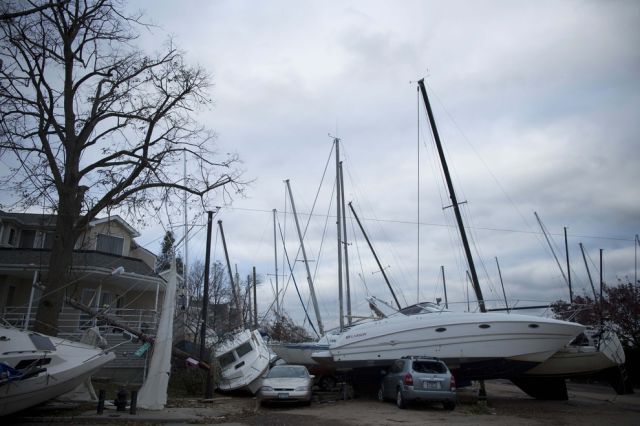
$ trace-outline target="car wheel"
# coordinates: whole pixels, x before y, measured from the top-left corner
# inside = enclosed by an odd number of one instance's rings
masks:
[[[398,408],[402,409],[406,408],[406,402],[403,397],[402,393],[400,389],[397,390],[396,399],[396,404],[398,407]]]
[[[383,385],[380,385],[377,396],[379,401],[383,402],[385,400],[384,395],[384,390]]]
[[[455,409],[456,403],[452,401],[446,401],[442,403],[445,410],[449,410],[450,411]]]
[[[336,385],[336,381],[334,377],[332,376],[323,376],[320,381],[319,384],[320,388],[326,391],[329,391],[333,389]]]

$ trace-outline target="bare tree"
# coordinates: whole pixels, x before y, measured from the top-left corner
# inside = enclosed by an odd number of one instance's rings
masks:
[[[15,189],[24,210],[47,199],[52,211],[58,214],[44,297],[40,299],[35,330],[53,335],[57,334],[57,318],[62,305],[64,288],[72,261],[73,247],[78,237],[98,214],[116,212],[144,222],[147,213],[168,205],[177,192],[187,191],[207,206],[219,190],[225,196],[242,188],[236,155],[228,154],[218,161],[213,143],[214,134],[195,121],[195,111],[212,103],[207,93],[211,81],[204,69],[187,65],[181,52],[169,41],[160,53],[149,55],[132,46],[141,24],[140,16],[127,16],[119,0],[48,1],[33,0],[28,3],[34,12],[0,21],[0,154],[5,162],[14,165],[0,176],[0,184]],[[190,174],[183,180],[178,165],[184,152],[189,152]]]

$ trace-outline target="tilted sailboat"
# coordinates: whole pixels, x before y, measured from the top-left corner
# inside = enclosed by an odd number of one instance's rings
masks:
[[[115,358],[115,354],[94,346],[28,331],[24,331],[11,327],[1,326],[0,334],[0,416],[10,414],[44,402],[70,392],[104,365]]]

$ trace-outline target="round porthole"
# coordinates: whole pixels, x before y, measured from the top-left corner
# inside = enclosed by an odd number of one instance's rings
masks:
[[[485,329],[490,328],[490,325],[488,324],[481,324],[480,323],[479,328]]]
[[[439,328],[438,328],[434,331],[438,332],[442,332],[446,331],[446,328],[441,327]]]
[[[532,323],[533,324],[529,324],[528,327],[531,328],[538,328],[539,326],[538,324]]]

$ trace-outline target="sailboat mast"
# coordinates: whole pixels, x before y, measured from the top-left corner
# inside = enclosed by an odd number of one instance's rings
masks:
[[[340,173],[339,148],[340,140],[339,138],[334,138],[336,158],[336,215],[338,259],[338,280],[339,302],[339,318],[340,330],[344,330],[344,314],[342,270],[342,233],[341,218],[342,214],[341,209],[341,196]]]
[[[320,334],[320,335],[324,335],[324,331],[318,304],[311,276],[305,249],[302,234],[300,228],[294,201],[291,190],[289,180],[285,180],[288,191],[297,231],[299,238],[305,266],[307,274],[307,280],[310,290],[312,300]]]
[[[344,191],[343,163],[339,162],[339,174],[341,190],[341,201],[343,234],[344,255],[346,295],[347,323],[350,327],[352,324],[352,313],[351,306],[350,283],[349,271],[348,250],[346,218],[345,194]]]
[[[371,243],[350,201],[348,204],[357,223],[361,231],[362,232],[369,247],[388,287],[398,307],[398,310],[401,310],[402,308],[389,281],[387,276]]]
[[[426,91],[423,78],[418,82],[423,99],[428,115],[434,138],[445,177],[449,193],[463,245],[472,279],[472,283],[478,302],[479,307],[481,312],[486,312],[484,301],[468,240],[462,219],[461,213],[452,182],[446,160],[433,114]]]
[[[567,280],[569,288],[570,302],[572,305],[573,301],[573,294],[571,278],[571,273],[569,255],[569,250],[567,234],[567,229],[568,228],[564,227],[565,252],[566,257],[567,269]]]
[[[280,313],[280,304],[279,300],[280,296],[279,293],[278,270],[277,246],[276,225],[276,209],[273,209],[273,226],[274,248],[274,255],[275,277],[276,299],[276,314],[279,315]]]
[[[225,256],[230,283],[232,289],[232,293],[236,307],[236,327],[243,327],[243,319],[242,308],[239,297],[238,292],[231,267],[229,259],[227,247],[222,224],[222,220],[218,220],[219,227]]]
[[[441,272],[443,281],[443,285],[445,302],[445,308],[448,309],[448,298],[447,293],[445,276],[444,265],[441,265]]]

